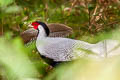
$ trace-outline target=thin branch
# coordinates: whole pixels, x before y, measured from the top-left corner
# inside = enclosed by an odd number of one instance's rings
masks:
[[[115,24],[120,23],[120,21],[116,21],[112,22],[105,25],[107,26]]]
[[[1,29],[1,34],[2,36],[4,32],[3,23],[3,19],[0,21],[2,22],[1,26],[2,24]]]
[[[91,21],[94,19],[98,8],[97,4],[94,10],[93,14],[91,18]]]
[[[91,13],[89,9],[88,12],[89,10],[89,28],[90,30],[92,26],[91,23],[92,25],[95,21],[96,16],[95,16],[97,12],[98,6],[97,4],[93,12],[92,17],[90,13]]]
[[[45,11],[45,17],[44,15],[45,19],[43,20],[47,21],[48,13],[48,5],[46,0],[43,0],[43,2],[45,6],[44,13]]]
[[[3,27],[2,25],[2,31],[1,32],[2,34],[0,35],[3,35],[3,30],[4,32]]]
[[[79,0],[73,0],[72,5],[71,3],[71,7],[69,11],[68,16],[70,14],[73,8],[76,4],[78,1]]]

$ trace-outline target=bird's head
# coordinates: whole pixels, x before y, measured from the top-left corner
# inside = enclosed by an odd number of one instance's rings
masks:
[[[48,27],[44,22],[36,21],[34,22],[33,22],[28,26],[33,28],[35,28],[33,29],[40,31],[38,32],[42,31],[40,32],[45,31],[46,35],[48,36],[50,32]]]

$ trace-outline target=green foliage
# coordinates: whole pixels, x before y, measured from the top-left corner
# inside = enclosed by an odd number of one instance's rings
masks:
[[[35,67],[28,57],[23,47],[23,45],[22,45],[20,40],[18,39],[20,38],[17,38],[13,40],[7,39],[9,38],[0,38],[0,45],[1,43],[0,48],[0,63],[3,67],[4,71],[5,74],[4,74],[8,80],[22,80],[26,78],[26,79],[29,78],[33,78],[39,75],[38,72],[39,71],[36,71]],[[9,42],[7,41],[9,40]]]
[[[12,3],[14,0],[0,0],[0,6],[3,7],[4,7]]]
[[[54,72],[54,73],[50,75],[46,78],[44,79],[47,80],[83,80],[81,79],[88,80],[119,80],[120,78],[119,76],[118,76],[120,72],[119,69],[119,58],[120,56],[116,57],[118,58],[112,58],[103,60],[99,60],[99,61],[94,59],[82,58],[74,62],[75,63],[65,65],[60,67],[55,71]]]
[[[21,8],[17,6],[11,6],[4,11],[7,13],[14,13],[22,11],[21,10]]]
[[[0,38],[0,65],[3,67],[0,67],[0,73],[1,75],[9,80],[25,80],[22,78],[30,78],[34,80],[37,78],[44,78],[49,71],[44,70],[49,66],[40,58],[40,57],[35,48],[35,43],[34,43],[28,47],[24,47],[23,43],[21,42],[19,38],[14,38],[10,36],[19,36],[20,32],[24,31],[27,27],[28,26],[23,24],[25,23],[29,23],[36,20],[44,21],[48,23],[62,23],[67,25],[73,28],[74,33],[70,37],[72,38],[81,40],[86,41],[92,43],[96,43],[102,40],[110,38],[120,40],[119,36],[120,18],[120,11],[119,7],[120,3],[119,0],[87,0],[34,0],[0,0],[0,35],[1,35],[5,36]],[[119,74],[119,58],[109,60],[99,61],[84,58],[70,64],[64,65],[54,71],[50,73],[52,75],[48,75],[47,80],[53,80],[54,77],[56,77],[56,80],[77,80],[81,79],[90,80],[113,80],[117,79],[114,76]],[[93,52],[87,51],[85,52],[89,53]],[[6,33],[6,32],[10,32],[11,33]],[[112,65],[112,70],[111,68]]]

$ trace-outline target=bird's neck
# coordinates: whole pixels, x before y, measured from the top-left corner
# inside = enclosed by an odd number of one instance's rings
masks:
[[[47,37],[45,31],[38,31],[37,41],[38,40],[45,39]]]
[[[38,47],[41,51],[42,53],[42,49],[43,47],[46,43],[46,37],[47,37],[44,31],[42,32],[43,31],[38,31],[38,34],[36,42],[37,49]]]

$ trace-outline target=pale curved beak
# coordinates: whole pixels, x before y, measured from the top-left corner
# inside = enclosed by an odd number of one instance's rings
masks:
[[[32,28],[34,27],[30,24],[29,23],[28,28]]]

